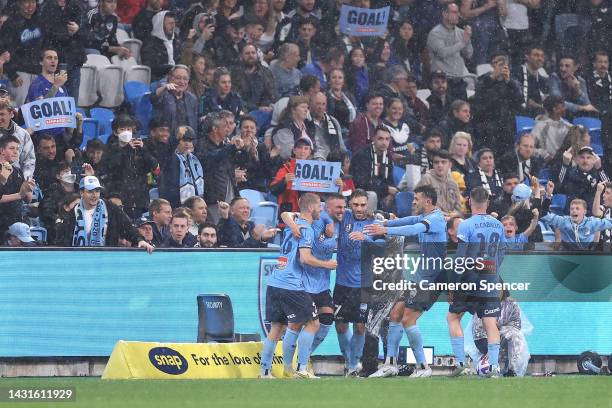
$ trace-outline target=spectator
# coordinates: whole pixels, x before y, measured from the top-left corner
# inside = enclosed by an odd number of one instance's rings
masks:
[[[277,127],[272,133],[272,140],[275,146],[279,151],[279,155],[283,160],[287,160],[291,155],[291,148],[296,140],[305,136],[312,140],[313,135],[308,135],[305,121],[309,118],[309,99],[304,96],[292,96],[280,119]]]
[[[366,111],[358,114],[356,118],[351,124],[348,136],[348,146],[355,155],[357,153],[371,144],[376,128],[382,124],[382,115],[384,107],[384,99],[382,95],[376,93],[372,93],[366,99]]]
[[[576,163],[576,167],[570,167],[573,157],[572,149],[568,149],[563,155],[563,164],[558,179],[559,179],[558,192],[568,195],[568,204],[574,199],[580,199],[586,202],[587,215],[588,213],[590,216],[598,182],[609,182],[610,180],[601,165],[601,159],[594,153],[592,148],[588,146],[584,146],[577,152]],[[565,210],[570,210],[569,205]]]
[[[450,108],[451,115],[440,124],[440,128],[445,132],[445,139],[443,145],[447,145],[451,137],[458,132],[466,133],[470,135],[475,134],[474,130],[474,126],[472,122],[471,108],[469,102],[458,99],[451,103]]]
[[[68,95],[73,97],[78,102],[79,95],[80,75],[80,70],[82,66],[86,61],[85,44],[87,32],[82,27],[83,13],[76,0],[52,0],[44,3],[41,9],[41,15],[45,17],[42,22],[46,47],[53,47],[59,56],[61,61],[66,64],[67,81],[65,83],[65,88]]]
[[[321,87],[324,91],[328,88],[327,81],[327,77],[332,69],[342,69],[344,64],[345,54],[343,50],[333,47],[329,49],[314,62],[312,62],[304,66],[301,71],[303,75],[314,75],[319,79]]]
[[[88,54],[103,54],[110,58],[111,55],[115,54],[122,58],[129,58],[132,52],[127,48],[119,45],[116,36],[118,21],[115,11],[117,7],[117,0],[100,0],[97,8],[90,10],[87,14],[87,24],[83,29],[86,36],[85,45],[85,52]]]
[[[215,29],[217,25],[216,20],[214,17],[217,13],[216,9],[219,2],[212,0],[200,0],[192,3],[183,11],[180,23],[180,33],[185,37],[191,28],[193,28],[196,18],[200,14],[207,14],[211,20],[211,24],[214,20]]]
[[[297,22],[302,19],[311,17],[318,21],[323,17],[320,9],[315,7],[316,2],[312,0],[298,0],[295,9],[291,10],[282,21],[279,22],[276,30],[275,41],[279,43],[289,42],[293,42],[297,36]]]
[[[612,218],[612,183],[608,182],[601,182],[598,183],[596,192],[593,203],[592,212],[595,217],[611,220]],[[612,244],[612,229],[607,229],[601,232],[600,242],[608,245]]]
[[[506,13],[504,16],[500,16],[502,25],[507,34],[509,47],[510,57],[512,63],[512,67],[516,68],[520,63],[523,53],[527,53],[528,59],[533,50],[530,46],[530,42],[534,40],[530,28],[531,23],[529,14],[534,12],[540,8],[541,0],[507,0]],[[543,51],[541,48],[542,56],[543,58]],[[520,83],[521,81],[517,78]]]
[[[219,245],[234,248],[266,248],[268,240],[273,239],[276,233],[276,228],[269,228],[263,229],[256,227],[254,223],[249,220],[251,210],[247,199],[240,197],[235,197],[230,204],[230,217],[223,224],[219,231]]]
[[[431,93],[427,98],[427,102],[429,103],[429,109],[431,125],[436,126],[447,118],[450,111],[450,106],[454,99],[448,92],[448,82],[446,74],[440,70],[432,72]]]
[[[88,140],[86,147],[85,154],[86,160],[91,166],[93,170],[100,180],[106,177],[105,175],[104,162],[102,161],[106,147],[102,141],[98,139]]]
[[[549,79],[550,95],[559,96],[565,100],[565,106],[568,112],[573,116],[586,113],[598,113],[597,109],[592,105],[589,97],[586,82],[583,78],[577,75],[577,66],[575,57],[566,55],[559,58],[559,71],[552,74]]]
[[[258,142],[257,135],[257,125],[255,119],[249,116],[243,116],[240,121],[240,132],[239,136],[243,142],[244,148],[236,153],[235,158],[235,168],[244,171],[243,181],[237,180],[239,190],[247,189],[251,189],[263,192],[267,191],[266,185],[268,180],[272,179],[278,167],[283,164],[279,156],[279,150],[274,147],[269,151],[265,143]]]
[[[566,150],[572,155],[569,166],[574,168],[577,164],[576,159],[580,150],[585,146],[590,147],[590,136],[586,128],[579,125],[577,126],[571,126],[563,142],[550,163],[550,167],[552,167],[554,171],[558,173],[562,165]]]
[[[177,129],[181,126],[189,126],[197,130],[197,123],[198,102],[195,96],[187,90],[190,77],[190,73],[189,68],[183,65],[176,65],[169,71],[167,83],[158,87],[155,92],[151,94],[151,100],[153,107],[153,116],[162,117],[168,121],[171,135],[175,137]]]
[[[144,43],[150,38],[153,30],[153,17],[160,12],[162,3],[161,0],[146,0],[146,7],[143,7],[134,18],[132,22],[132,30],[134,37],[140,40]]]
[[[390,98],[387,105],[385,118],[382,123],[389,130],[391,137],[392,152],[391,156],[393,163],[399,166],[405,166],[408,162],[415,150],[414,143],[412,143],[410,129],[409,125],[403,120],[404,116],[404,105],[399,98]]]
[[[532,187],[530,188],[525,184],[519,184],[515,186],[512,192],[508,207],[506,209],[505,213],[514,218],[514,222],[519,233],[525,234],[526,238],[525,242],[542,242],[543,239],[541,229],[537,223],[542,201],[539,183],[537,177],[532,177],[531,181]],[[534,214],[534,210],[539,213]],[[499,214],[503,214],[501,211]]]
[[[300,82],[298,95],[291,95],[294,96],[305,96],[309,101],[312,96],[320,91],[320,84],[318,78],[312,75],[306,75],[301,78]],[[266,133],[266,137],[273,132],[278,125],[282,114],[285,110],[289,102],[290,97],[283,97],[277,101],[274,105],[271,123],[272,128]]]
[[[332,117],[336,118],[343,132],[346,133],[351,123],[355,118],[357,114],[357,107],[353,95],[345,91],[345,81],[344,72],[340,69],[331,69],[329,76],[329,88],[326,94],[327,98],[327,111]]]
[[[433,168],[432,154],[442,148],[442,142],[443,136],[441,132],[436,129],[432,129],[425,137],[423,142],[423,146],[416,152],[416,162],[414,163],[420,167],[420,174],[423,175],[428,171]]]
[[[243,34],[244,34],[240,19],[235,19],[224,25],[219,23],[219,19],[217,17],[217,27],[219,27],[218,32],[217,29],[213,41],[213,48],[215,51],[215,60],[219,66],[227,67],[231,67],[239,63],[239,52],[246,43]]]
[[[416,78],[413,76],[408,76],[404,96],[407,104],[406,109],[410,116],[412,126],[418,134],[425,134],[426,126],[429,122],[429,110],[427,106],[418,96],[418,86]]]
[[[66,160],[70,164],[74,156],[74,152],[66,151],[61,158],[57,154],[57,149],[55,140],[52,135],[44,133],[39,136],[36,160],[37,164],[34,174],[34,177],[43,193],[46,192],[50,185],[55,182],[55,176],[57,167],[62,159]]]
[[[499,19],[507,17],[507,10],[506,1],[488,0],[462,0],[460,7],[460,14],[473,29],[473,37],[472,41],[474,50],[473,54],[474,63],[478,65],[486,63],[489,56],[494,51],[500,49],[500,42],[501,38],[498,38],[498,28],[500,24]]]
[[[544,100],[543,104],[546,114],[537,117],[532,133],[536,139],[537,145],[544,155],[547,161],[553,158],[563,143],[569,130],[572,125],[563,118],[566,111],[565,103],[562,97],[551,95]]]
[[[16,222],[9,226],[7,233],[7,239],[6,243],[8,247],[29,247],[36,246],[36,241],[32,237],[30,233],[30,228],[27,224],[20,222]]]
[[[167,200],[160,198],[152,200],[149,206],[149,213],[153,222],[153,246],[160,246],[169,234],[169,226],[172,215],[172,208],[170,204]]]
[[[249,111],[260,110],[264,112],[271,112],[273,103],[278,99],[275,88],[274,79],[270,69],[263,66],[257,57],[257,47],[253,44],[247,44],[242,48],[240,56],[240,64],[233,68],[231,76],[234,80],[234,87],[236,91],[242,99],[244,106],[244,110]],[[236,115],[240,113],[231,109],[227,109]]]
[[[612,77],[609,70],[609,54],[598,50],[593,57],[593,70],[587,74],[586,78],[589,97],[595,107],[600,113],[602,117],[610,111],[610,106],[612,106]]]
[[[208,215],[208,208],[206,203],[202,197],[196,196],[192,196],[186,200],[183,204],[190,211],[192,223],[189,227],[189,233],[197,237],[199,226],[204,223],[205,223]]]
[[[395,195],[398,191],[393,181],[393,165],[388,156],[388,152],[391,136],[389,130],[383,126],[378,126],[373,134],[372,144],[370,148],[361,150],[353,156],[350,171],[354,178],[355,184],[358,189],[362,189],[368,191],[368,196],[369,208],[372,210],[379,208],[390,212],[393,208]]]
[[[500,175],[495,166],[494,152],[490,149],[484,148],[479,151],[478,159],[478,170],[466,177],[466,192],[469,193],[474,187],[482,187],[489,192],[492,201],[493,200],[498,197],[502,190],[502,183]]]
[[[369,65],[369,78],[372,89],[376,88],[377,84],[387,81],[385,79],[386,72],[390,66],[397,65],[395,61],[392,60],[391,49],[389,42],[382,38],[376,39],[376,41],[372,51],[370,51],[370,47],[368,47],[368,53],[367,58]]]
[[[348,91],[354,95],[357,103],[358,109],[361,110],[365,109],[367,95],[369,94],[369,72],[366,63],[366,58],[364,49],[359,47],[354,47],[349,54],[349,66],[345,68],[346,76],[346,82]]]
[[[518,68],[512,72],[512,77],[521,85],[523,101],[522,106],[521,113],[532,118],[544,113],[543,101],[545,96],[549,93],[548,84],[548,77],[540,74],[545,61],[545,54],[543,48],[538,45],[531,45],[526,50],[525,59],[525,63],[518,67],[514,60],[512,66]],[[523,5],[517,5],[514,7],[526,7]],[[516,48],[511,48],[518,51]]]
[[[612,10],[609,1],[601,0],[591,0],[587,2],[585,1],[581,8],[582,13],[586,15],[590,21],[588,23],[590,28],[585,43],[587,54],[592,54],[599,50],[604,50],[609,54],[612,50],[611,44],[612,42],[612,35],[610,34],[612,30]]]
[[[423,186],[430,186],[436,190],[437,196],[437,207],[445,213],[462,213],[462,199],[459,187],[450,174],[451,164],[451,157],[449,152],[445,150],[438,150],[432,153],[433,168],[423,175],[417,185],[417,188]]]
[[[510,173],[518,174],[520,182],[528,183],[533,176],[537,177],[544,166],[544,158],[535,150],[535,139],[533,135],[528,133],[524,133],[519,138],[516,145],[516,149],[510,151],[503,155],[499,161],[499,169],[503,174]]]
[[[522,95],[519,84],[510,77],[510,72],[508,56],[502,53],[494,53],[491,59],[493,71],[480,77],[476,89],[474,108],[477,126],[477,147],[489,147],[499,156],[510,150],[514,143],[515,116],[520,110],[522,99]]]
[[[294,41],[298,45],[300,56],[300,60],[298,64],[298,68],[302,69],[308,64],[312,64],[315,60],[315,51],[317,53],[315,41],[317,37],[318,28],[320,27],[318,20],[312,17],[307,17],[305,18],[301,18],[296,21],[297,33],[297,37]]]
[[[188,199],[195,196],[203,197],[205,193],[204,169],[200,161],[193,153],[194,147],[193,141],[195,136],[194,130],[188,127],[180,127],[177,131],[178,144],[174,156],[171,156],[167,167],[163,169],[160,175],[159,191],[160,197],[166,199],[170,203],[173,208],[177,208]]]
[[[35,75],[39,73],[40,67],[37,62],[45,39],[43,34],[44,30],[42,20],[37,10],[37,0],[17,0],[17,11],[3,24],[0,33],[2,48],[10,53],[10,60],[4,66],[4,72],[10,81],[9,91],[17,107],[24,103],[28,90],[29,85]]]
[[[341,163],[341,176],[342,184],[341,193],[345,198],[350,197],[352,193],[356,190],[352,175],[351,176],[350,171],[351,159],[348,152],[341,152],[338,156],[332,155],[328,156],[328,160],[326,161]]]
[[[464,180],[470,174],[477,170],[477,165],[472,157],[473,145],[470,133],[458,132],[454,134],[451,140],[449,150],[451,157],[452,166],[451,168],[452,172],[458,172]]]
[[[299,92],[299,84],[303,74],[296,68],[300,60],[300,54],[298,46],[292,43],[285,43],[279,48],[277,61],[271,64],[270,69],[273,75],[277,94],[281,97],[287,97],[295,95]]]
[[[310,138],[306,136],[302,136],[295,141],[292,152],[292,156],[277,172],[270,184],[270,191],[277,196],[279,212],[280,215],[284,212],[294,212],[299,210],[298,199],[299,201],[299,192],[292,189],[293,183],[292,183],[295,178],[296,160],[305,160],[310,159],[313,149],[313,144]]]
[[[152,245],[154,239],[153,230],[155,223],[151,220],[146,218],[142,218],[136,225],[137,230],[139,234],[143,237],[146,242]]]
[[[2,99],[0,102],[0,140],[10,135],[16,137],[19,143],[19,153],[18,160],[12,164],[21,170],[25,180],[33,176],[35,170],[36,160],[34,146],[29,133],[18,125],[12,120],[14,116],[14,112],[8,99]]]
[[[240,20],[244,13],[244,9],[242,5],[238,5],[236,0],[220,0],[217,9],[217,16],[216,16],[219,26],[223,26],[232,22]]]
[[[234,138],[231,143],[226,143],[226,138],[228,134],[226,120],[218,114],[212,114],[207,117],[204,128],[207,132],[207,136],[201,140],[197,146],[196,155],[204,167],[204,182],[206,187],[204,198],[208,206],[209,220],[216,224],[219,220],[219,214],[218,201],[229,202],[238,195],[234,165],[237,151],[243,148],[242,138]]]
[[[473,48],[471,43],[472,29],[468,26],[464,29],[458,28],[457,25],[459,21],[459,9],[457,5],[453,3],[447,3],[443,6],[442,17],[442,22],[433,28],[429,33],[427,39],[427,47],[432,54],[432,58],[431,65],[432,71],[442,71],[449,77],[449,81],[450,94],[455,98],[467,100],[466,90],[467,86],[463,79],[468,73],[464,59],[471,59],[473,52]]]
[[[525,184],[521,184],[518,175],[513,173],[505,173],[503,179],[502,192],[495,199],[491,201],[488,210],[494,217],[498,218],[507,214],[512,206],[514,202],[520,202],[530,199],[533,191]],[[521,185],[518,189],[517,187],[520,183]]]
[[[460,215],[455,215],[448,219],[447,224],[447,230],[448,236],[447,249],[452,250],[456,250],[458,246],[459,240],[457,236],[459,226],[463,219]]]
[[[311,120],[306,120],[306,125],[307,129],[313,129],[307,133],[314,135],[314,146],[315,144],[314,157],[315,160],[326,160],[329,154],[341,151],[346,151],[346,149],[342,135],[341,126],[335,117],[327,113],[327,99],[323,92],[319,92],[310,98],[310,110]]]
[[[0,164],[1,168],[3,185],[0,186],[0,236],[15,222],[21,221],[21,212],[22,202],[29,203],[32,199],[32,193],[35,186],[35,181],[30,178],[26,180],[21,171],[15,164],[19,156],[19,139],[13,136],[10,135],[0,138]]]
[[[504,227],[504,232],[506,244],[506,250],[525,250],[524,244],[528,243],[530,237],[538,226],[538,215],[537,217],[538,209],[533,209],[533,217],[528,228],[521,233],[517,234],[518,228],[516,220],[512,215],[506,215],[501,218],[501,221]]]
[[[176,17],[174,13],[169,11],[160,11],[152,18],[153,29],[149,38],[143,42],[141,57],[142,64],[151,67],[151,77],[152,81],[156,81],[167,75],[169,70],[176,65],[181,54],[180,43],[178,38],[175,34],[176,22]]]
[[[149,197],[147,186],[147,173],[160,174],[159,164],[144,145],[142,139],[132,137],[137,125],[130,116],[121,113],[112,122],[113,133],[108,141],[107,152],[105,156],[105,166],[108,178],[106,184],[109,191],[119,193],[123,199],[125,213],[132,219],[138,219],[148,209]]]
[[[206,222],[200,225],[199,230],[198,239],[198,243],[194,246],[197,248],[214,248],[218,247],[217,236],[218,238],[218,233],[217,228],[214,224]]]
[[[168,122],[165,118],[157,117],[153,117],[149,123],[149,135],[143,142],[146,149],[158,162],[162,171],[169,165],[173,154],[173,149],[170,140],[170,130]]]
[[[404,68],[399,65],[393,65],[386,68],[383,72],[382,84],[377,90],[378,94],[383,96],[385,105],[388,105],[390,98],[399,98],[406,107],[406,102],[404,95],[406,92],[408,75]]]
[[[414,22],[410,19],[399,21],[397,32],[392,39],[391,44],[393,59],[399,61],[406,71],[411,73],[418,82],[422,78],[421,55],[424,50],[424,44],[414,32]]]
[[[195,95],[198,100],[203,97],[210,87],[207,75],[207,72],[209,68],[214,70],[210,56],[201,54],[191,54],[189,58],[181,58],[182,62],[189,66],[191,72],[188,90]],[[182,55],[186,55],[185,50]]]
[[[167,248],[186,248],[190,247],[185,239],[189,231],[190,220],[188,215],[183,212],[177,212],[172,216],[170,224],[169,234],[160,247]]]
[[[117,247],[120,238],[125,238],[135,246],[146,250],[152,254],[153,246],[147,243],[132,225],[127,215],[118,207],[106,200],[100,199],[101,186],[98,179],[93,176],[85,176],[81,181],[79,186],[81,198],[80,202],[74,209],[74,214],[67,219],[66,231],[72,232],[58,239],[64,246],[83,247]]]
[[[244,109],[244,104],[240,96],[232,88],[232,78],[229,70],[223,67],[215,69],[212,87],[199,101],[199,116],[201,117],[213,112],[218,112],[222,110],[229,110],[234,116],[239,117],[243,114]]]

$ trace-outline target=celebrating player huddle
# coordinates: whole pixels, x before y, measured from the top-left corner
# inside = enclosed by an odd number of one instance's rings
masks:
[[[324,339],[335,320],[340,349],[346,361],[346,376],[359,377],[365,341],[368,304],[362,295],[361,247],[363,242],[386,236],[418,237],[422,257],[430,259],[446,259],[447,241],[446,221],[443,213],[436,207],[437,195],[433,188],[425,186],[415,189],[412,216],[378,222],[367,212],[367,192],[356,189],[349,201],[350,209],[345,209],[344,197],[336,194],[327,196],[324,211],[320,211],[320,198],[312,192],[302,195],[299,202],[300,212],[296,221],[289,212],[281,215],[286,225],[278,263],[269,281],[266,294],[266,318],[272,326],[264,343],[260,378],[272,378],[271,369],[276,344],[286,327],[283,339],[284,377],[317,378],[307,367],[310,355]],[[421,315],[432,307],[441,292],[423,289],[418,283],[452,281],[477,289],[449,292],[448,327],[457,364],[452,376],[467,375],[470,371],[466,365],[461,320],[466,311],[481,318],[487,336],[489,369],[487,376],[500,377],[498,361],[500,338],[497,322],[501,308],[499,290],[481,290],[483,281],[493,288],[500,282],[499,271],[505,240],[503,223],[486,213],[490,194],[483,188],[474,188],[469,196],[473,215],[459,225],[457,236],[459,240],[456,257],[480,259],[479,266],[449,273],[441,266],[441,262],[422,263],[411,279],[417,289],[408,291],[393,306],[389,316],[386,361],[370,378],[395,376],[399,374],[398,360],[399,345],[405,331],[417,364],[410,377],[429,377],[433,372],[426,362],[422,335],[416,322]],[[333,298],[330,292],[330,269],[337,269]],[[292,369],[296,344],[298,348],[297,367]],[[331,257],[337,248],[337,263]],[[353,323],[352,333],[348,323]]]

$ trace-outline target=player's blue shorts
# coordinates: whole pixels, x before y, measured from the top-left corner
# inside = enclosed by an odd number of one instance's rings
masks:
[[[266,288],[266,321],[285,324],[289,323],[304,323],[317,318],[317,314],[315,304],[310,295],[303,291],[295,291],[269,286]]]
[[[339,322],[348,323],[365,323],[367,320],[367,307],[364,311],[359,307],[363,304],[367,305],[367,302],[362,302],[362,289],[344,286],[342,285],[336,284],[334,288],[333,301],[335,305],[335,320]]]
[[[501,302],[499,298],[493,297],[480,297],[468,295],[460,292],[453,292],[453,300],[449,307],[449,312],[458,314],[460,313],[467,312],[471,314],[476,314],[479,318],[488,317],[499,317],[501,314]]]
[[[318,311],[323,307],[328,307],[334,310],[334,302],[330,291],[329,289],[322,292],[315,294],[310,294],[316,306]]]
[[[441,292],[437,290],[425,290],[421,289],[417,282],[415,289],[409,291],[405,291],[403,295],[404,302],[406,307],[412,310],[424,312],[429,310],[437,300]]]

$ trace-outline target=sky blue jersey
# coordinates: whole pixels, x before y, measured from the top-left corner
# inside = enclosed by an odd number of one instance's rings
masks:
[[[314,239],[312,249],[313,256],[320,260],[331,260],[337,247],[340,224],[335,222],[334,229],[334,233],[332,237],[325,236],[325,229],[327,225],[334,222],[326,212],[321,212],[320,220],[314,220],[312,224],[313,235]],[[316,267],[305,265],[304,284],[306,292],[316,294],[330,289],[330,269]]]
[[[361,232],[365,226],[375,222],[371,217],[364,220],[356,220],[351,211],[347,209],[340,225],[338,239],[338,254],[337,256],[338,266],[336,270],[336,283],[344,286],[356,288],[361,287],[361,251],[362,241],[353,241],[349,239],[349,234],[356,231]],[[372,238],[366,235],[366,240],[372,242]]]
[[[577,224],[573,222],[570,216],[561,216],[550,213],[540,219],[552,228],[560,230],[562,243],[570,243],[575,245],[577,249],[588,249],[594,240],[595,232],[606,230],[612,228],[612,219],[602,219],[595,217],[584,217],[581,223]]]
[[[294,237],[290,229],[286,228],[284,232],[284,236],[277,264],[274,268],[268,282],[269,286],[290,290],[305,290],[304,281],[304,265],[300,263],[299,252],[300,248],[312,248],[314,240],[314,233],[309,222],[301,218],[295,223],[299,226],[301,233],[301,237],[299,240]]]

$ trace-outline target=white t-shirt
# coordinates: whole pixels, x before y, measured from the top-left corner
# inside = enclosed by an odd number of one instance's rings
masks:
[[[519,30],[527,30],[529,27],[528,10],[526,6],[517,2],[516,0],[507,0],[507,15],[503,21],[504,26],[506,29]]]
[[[93,222],[93,216],[95,211],[95,207],[89,210],[85,209],[84,211],[85,231],[88,235],[91,231],[91,230]]]

